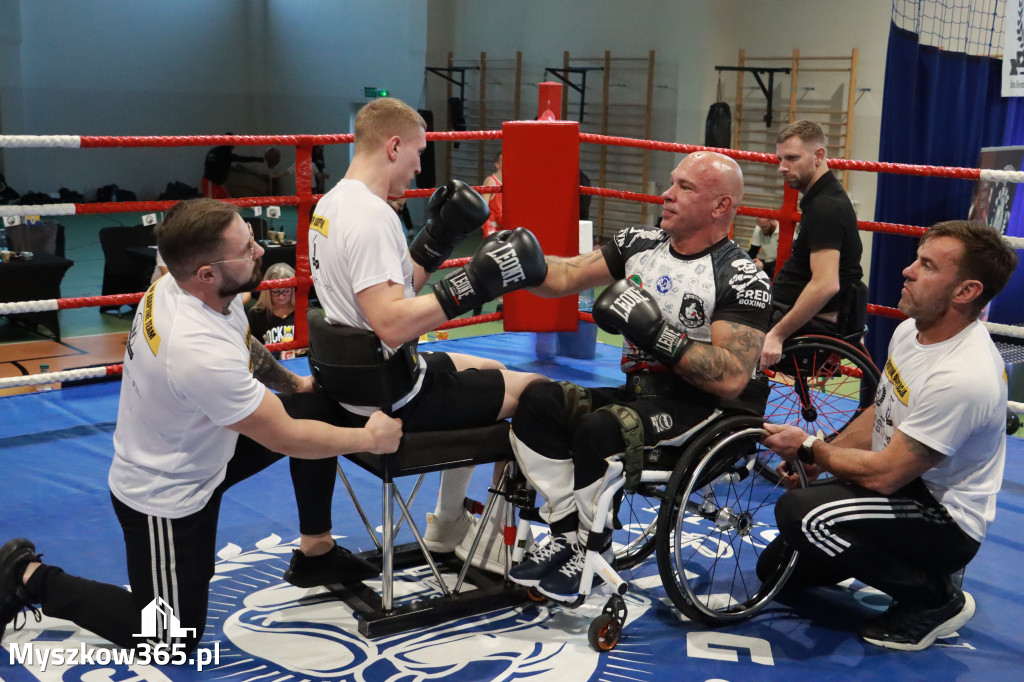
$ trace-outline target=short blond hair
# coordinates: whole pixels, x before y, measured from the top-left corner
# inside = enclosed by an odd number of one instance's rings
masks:
[[[262,279],[263,281],[283,279],[289,279],[295,276],[295,272],[291,265],[283,262],[279,262],[268,267]],[[251,311],[271,310],[271,293],[269,289],[260,290],[256,303],[252,306]],[[295,302],[295,291],[292,287],[290,301],[293,306]]]
[[[363,106],[357,114],[354,125],[355,152],[360,152],[374,148],[391,136],[404,135],[415,126],[426,131],[427,124],[421,115],[409,105],[395,98],[379,98]]]

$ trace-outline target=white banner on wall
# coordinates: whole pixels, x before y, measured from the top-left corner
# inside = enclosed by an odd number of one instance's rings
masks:
[[[1005,10],[1004,24],[1005,28],[1001,93],[1002,97],[1024,96],[1024,0],[1006,0],[1004,4]]]

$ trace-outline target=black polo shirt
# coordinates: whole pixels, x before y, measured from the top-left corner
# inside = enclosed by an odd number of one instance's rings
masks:
[[[793,305],[812,276],[809,260],[812,251],[820,249],[837,249],[840,253],[839,271],[840,291],[827,302],[820,312],[832,312],[838,310],[842,294],[849,284],[861,281],[863,272],[861,267],[862,245],[858,232],[856,213],[849,198],[841,184],[830,170],[815,182],[799,203],[802,215],[792,247],[792,253],[773,281],[773,297],[776,302],[789,306]]]

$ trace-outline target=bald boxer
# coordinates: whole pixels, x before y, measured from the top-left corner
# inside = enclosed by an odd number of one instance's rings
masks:
[[[599,251],[567,259],[548,257],[548,276],[533,292],[553,298],[600,285],[611,284],[594,303],[593,318],[605,330],[624,335],[621,365],[626,374],[626,387],[588,389],[566,382],[539,384],[527,388],[512,423],[514,449],[527,478],[545,500],[540,514],[551,526],[550,541],[531,552],[511,571],[510,578],[557,600],[572,601],[579,595],[585,550],[610,551],[611,533],[590,534],[600,493],[623,471],[623,459],[642,453],[642,447],[681,435],[724,405],[762,416],[768,386],[763,375],[752,381],[770,317],[770,280],[727,235],[743,193],[742,171],[732,159],[717,153],[697,152],[686,157],[671,174],[671,186],[663,193],[664,203],[660,228],[638,226],[623,229]]]

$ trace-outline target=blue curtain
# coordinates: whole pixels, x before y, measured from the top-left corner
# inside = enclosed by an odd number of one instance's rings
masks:
[[[891,25],[886,67],[879,155],[880,161],[945,166],[976,167],[981,147],[1003,145],[1008,111],[1007,101],[1000,96],[1001,65],[998,60],[947,52],[919,44],[917,35]],[[967,217],[975,184],[962,180],[879,174],[875,218],[879,221],[928,226],[940,221]],[[915,258],[917,240],[906,236],[875,234],[873,240],[869,300],[895,308],[903,282],[901,271]],[[877,363],[883,363],[896,321],[874,316],[868,318],[871,330],[865,343]],[[1024,132],[1024,119],[1018,129]]]
[[[1021,303],[1024,298],[1024,267],[1018,267],[1007,286],[991,303],[989,311],[989,321],[1019,325],[1024,324],[1024,307]],[[1003,146],[1024,146],[1024,98],[1014,97],[1009,99],[1007,107],[1007,116],[1002,143]],[[1018,185],[1015,191],[1009,220],[1006,229],[1007,236],[1024,237],[1024,185]]]

